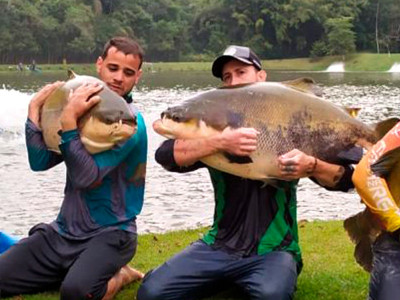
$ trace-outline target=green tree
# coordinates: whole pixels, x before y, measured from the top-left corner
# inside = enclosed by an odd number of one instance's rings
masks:
[[[348,17],[343,17],[339,18],[331,18],[326,21],[327,35],[328,45],[327,43],[329,54],[334,55],[341,55],[343,56],[355,50],[355,34],[352,28],[352,19]]]

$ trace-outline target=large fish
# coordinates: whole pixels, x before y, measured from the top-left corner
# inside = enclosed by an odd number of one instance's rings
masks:
[[[372,249],[372,245],[376,239],[382,232],[382,228],[379,223],[379,218],[371,213],[367,207],[365,210],[357,214],[346,219],[344,223],[344,227],[348,233],[351,239],[355,244],[354,256],[356,260],[366,271],[370,272],[372,269],[373,256]],[[397,205],[400,206],[400,149],[398,148],[386,153],[371,165],[371,171],[377,176],[385,178],[389,189]],[[376,197],[381,196],[381,192],[377,189],[376,193]],[[393,121],[398,121],[398,119],[393,119]]]
[[[43,133],[44,141],[50,150],[60,153],[59,147],[61,126],[60,121],[61,112],[66,104],[71,90],[74,90],[84,83],[99,83],[104,87],[99,94],[101,101],[80,118],[78,122],[78,127],[82,142],[87,150],[92,154],[101,152],[110,149],[116,144],[127,139],[135,133],[137,128],[136,116],[122,97],[109,89],[105,83],[95,77],[87,76],[78,76],[70,71],[70,79],[64,84],[53,92],[46,101],[41,111],[40,124]]]
[[[339,163],[345,161],[343,155],[355,146],[368,147],[377,140],[377,136],[372,128],[352,117],[342,108],[320,98],[314,94],[314,85],[312,81],[300,79],[292,82],[279,83],[275,82],[263,82],[226,88],[220,88],[205,92],[185,101],[181,105],[169,108],[161,114],[161,119],[155,122],[154,127],[158,133],[168,138],[180,138],[187,139],[212,135],[227,128],[252,127],[259,131],[257,150],[247,157],[237,156],[220,152],[201,159],[204,163],[214,168],[242,177],[259,180],[268,181],[272,178],[279,178],[280,173],[277,162],[278,156],[295,148],[329,163]]]

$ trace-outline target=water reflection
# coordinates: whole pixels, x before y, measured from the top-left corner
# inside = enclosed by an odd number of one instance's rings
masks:
[[[329,80],[333,82],[341,82],[343,80],[344,76],[345,76],[343,72],[330,72],[329,74],[328,72],[329,78]]]

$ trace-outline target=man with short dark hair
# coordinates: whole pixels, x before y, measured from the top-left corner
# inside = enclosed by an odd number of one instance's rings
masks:
[[[212,293],[223,284],[238,285],[251,299],[276,300],[293,298],[298,275],[302,267],[301,253],[298,241],[296,190],[299,178],[312,176],[316,182],[331,189],[348,190],[351,186],[352,167],[329,164],[295,149],[279,157],[280,177],[288,181],[279,181],[279,187],[267,185],[260,181],[238,177],[206,166],[199,159],[219,151],[246,156],[256,150],[258,131],[253,128],[244,128],[234,129],[226,128],[222,132],[206,138],[166,140],[156,151],[156,161],[169,171],[180,172],[187,172],[206,167],[209,171],[214,189],[215,205],[213,225],[203,238],[195,242],[163,264],[146,275],[138,292],[138,300],[173,299],[200,299]],[[212,71],[213,75],[221,79],[224,86],[265,81],[267,76],[257,55],[248,47],[231,46],[213,62]],[[153,125],[156,130],[159,125],[157,120]]]
[[[26,293],[34,293],[60,287],[60,299],[111,299],[124,285],[142,277],[142,274],[126,265],[134,256],[137,244],[136,216],[140,213],[143,203],[147,150],[147,136],[143,117],[133,106],[130,92],[140,79],[143,52],[137,42],[125,37],[112,38],[106,45],[103,54],[97,59],[96,66],[99,77],[106,83],[109,88],[124,98],[137,118],[137,132],[126,141],[109,150],[92,155],[85,149],[81,141],[77,123],[79,118],[100,100],[95,96],[103,87],[97,84],[83,84],[71,94],[61,116],[61,142],[59,146],[62,155],[47,150],[40,127],[40,110],[50,94],[64,83],[58,82],[47,85],[34,96],[29,104],[28,117],[26,124],[26,140],[30,166],[34,170],[46,170],[64,161],[67,169],[67,175],[64,200],[56,220],[49,224],[40,223],[30,230],[29,235],[0,256],[0,297]]]

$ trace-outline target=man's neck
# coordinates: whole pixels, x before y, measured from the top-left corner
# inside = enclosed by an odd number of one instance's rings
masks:
[[[133,101],[131,92],[130,92],[125,95],[123,97],[128,104],[132,103]]]

